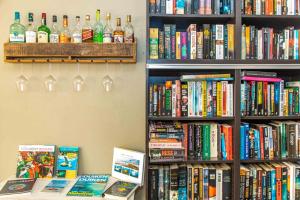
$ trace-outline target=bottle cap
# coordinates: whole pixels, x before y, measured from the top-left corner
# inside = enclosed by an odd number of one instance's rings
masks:
[[[85,19],[88,21],[90,21],[90,15],[86,15]]]
[[[116,20],[117,26],[121,26],[121,18],[116,18]]]
[[[16,11],[15,14],[15,19],[19,20],[20,18],[20,12]]]
[[[127,22],[131,22],[131,15],[127,15]]]
[[[64,20],[65,19],[68,19],[68,16],[67,15],[63,15]]]
[[[46,13],[42,13],[42,18],[46,19]]]
[[[28,18],[29,22],[33,22],[33,13],[29,12],[28,14]]]
[[[55,15],[52,16],[52,21],[56,23],[57,21],[57,16]]]

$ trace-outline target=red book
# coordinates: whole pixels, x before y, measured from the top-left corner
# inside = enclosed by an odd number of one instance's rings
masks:
[[[263,160],[265,159],[264,156],[264,130],[262,126],[259,127],[260,139],[259,137],[260,141],[260,152],[261,156],[260,156],[262,161]]]
[[[273,28],[269,28],[269,33],[270,33],[269,37],[270,35],[270,39],[269,54],[269,59],[273,59],[273,36],[274,38],[273,32]]]
[[[183,146],[185,150],[185,160],[189,159],[188,158],[188,124],[184,123],[185,124],[182,124],[184,134],[184,138],[183,143],[184,143]]]
[[[278,164],[276,163],[272,165],[275,167],[276,173],[276,199],[281,200],[282,198],[282,180],[281,182],[282,176],[282,167]]]
[[[173,0],[173,14],[176,14],[177,13],[176,8],[177,8],[176,5],[176,0]]]
[[[181,117],[181,84],[180,80],[176,80],[175,82],[176,86],[176,117]]]

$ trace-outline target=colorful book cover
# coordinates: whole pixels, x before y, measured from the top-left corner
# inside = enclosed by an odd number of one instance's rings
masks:
[[[176,14],[184,14],[185,6],[185,0],[176,0]]]
[[[63,191],[67,186],[69,183],[69,181],[67,180],[51,180],[49,184],[48,183],[42,191],[43,192],[50,192],[59,193]]]
[[[121,197],[127,198],[125,197],[130,197],[132,194],[136,189],[138,187],[137,184],[121,181],[117,181],[109,188],[105,191],[105,198],[112,199],[118,198]]]
[[[55,155],[55,146],[53,145],[45,146],[47,145],[20,145],[19,148],[16,177],[19,178],[52,178],[53,176],[54,171]]]
[[[101,197],[105,190],[107,183],[109,179],[109,175],[82,175],[84,176],[80,176],[78,180],[75,184],[67,194],[67,196],[72,196],[91,197]]]
[[[150,32],[149,45],[150,45],[149,47],[149,51],[150,59],[157,59],[159,58],[158,53],[158,28],[150,28]]]
[[[61,178],[65,178],[72,179],[77,177],[78,167],[78,161],[79,151],[79,147],[69,147],[61,146],[63,147],[59,147],[59,150],[57,158],[57,164],[56,173],[57,177]]]
[[[186,60],[187,58],[187,34],[188,33],[184,32],[179,33],[181,34],[181,58],[182,60]]]
[[[27,193],[31,192],[36,180],[37,179],[19,179],[17,180],[8,180],[1,190],[0,191],[0,195],[9,195],[16,194]]]

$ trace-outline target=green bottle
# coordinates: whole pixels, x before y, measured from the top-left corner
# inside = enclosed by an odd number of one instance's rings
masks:
[[[100,11],[99,8],[96,12],[96,22],[94,26],[94,31],[93,42],[98,43],[103,43],[103,25],[100,20]]]
[[[38,43],[48,43],[49,41],[50,33],[51,33],[50,29],[47,25],[46,20],[46,13],[42,13],[42,18],[41,25],[42,26],[38,27]]]
[[[15,19],[14,23],[10,26],[10,34],[9,41],[13,43],[24,43],[25,41],[25,26],[23,26],[20,22],[20,14],[19,12],[15,12]]]

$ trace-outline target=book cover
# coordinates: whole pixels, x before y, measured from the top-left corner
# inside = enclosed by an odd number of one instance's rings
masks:
[[[121,181],[117,181],[105,191],[104,196],[105,198],[110,199],[119,199],[124,198],[124,200],[129,198],[134,192],[137,188],[138,186],[137,184]]]
[[[47,145],[20,145],[19,148],[16,177],[19,178],[52,178],[54,173],[55,153],[55,146],[53,145],[45,146]]]
[[[50,183],[47,184],[42,191],[42,192],[46,192],[59,193],[61,192],[68,186],[69,182],[68,180],[51,180]]]
[[[107,183],[109,179],[109,175],[83,175],[82,177],[81,175],[75,184],[67,194],[67,196],[71,196],[90,197],[101,197],[105,190]]]
[[[16,180],[8,180],[3,187],[0,192],[0,195],[11,195],[16,194],[29,193],[31,192],[36,180],[37,179],[18,179]]]
[[[184,14],[185,8],[185,0],[176,0],[176,14]]]
[[[72,179],[77,177],[78,168],[79,148],[80,147],[69,147],[63,146],[58,148],[57,162],[56,171],[56,176],[60,178],[63,178]]]

